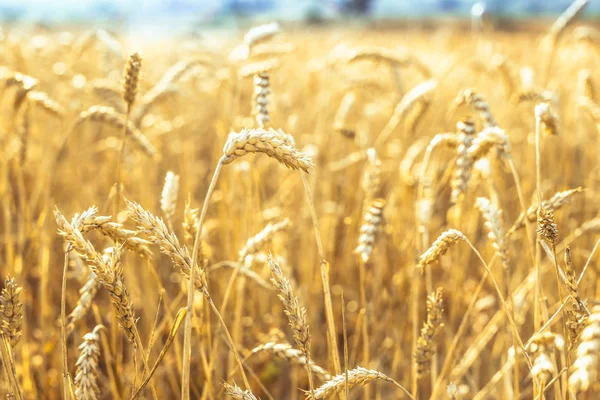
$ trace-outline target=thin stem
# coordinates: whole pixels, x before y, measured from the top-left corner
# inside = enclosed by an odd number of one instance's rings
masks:
[[[596,243],[586,262],[586,263],[577,281],[578,286],[579,285],[584,275],[587,270],[594,255],[600,245],[600,238]]]
[[[518,332],[518,328],[511,314],[510,309],[502,294],[501,290],[489,267],[479,252],[467,238],[465,238],[465,241],[473,251],[479,259],[487,272],[502,303],[510,323],[514,329],[516,337],[530,368],[532,367],[532,363],[526,352],[524,344]]]
[[[195,277],[195,272],[197,265],[197,259],[203,222],[205,218],[209,202],[216,185],[219,175],[223,165],[221,158],[218,162],[208,189],[201,212],[196,223],[196,232],[192,254],[192,264],[190,270],[190,274],[188,286],[187,307],[187,312],[184,330],[184,347],[182,367],[182,391],[181,396],[182,400],[189,400],[190,372],[192,322],[193,304],[195,289],[194,285]]]
[[[301,173],[302,178],[309,207],[311,214],[312,221],[315,234],[315,238],[318,250],[318,252],[321,262],[325,261],[324,251],[321,238],[317,217],[311,190],[310,185],[307,178],[305,173]]]
[[[449,373],[454,361],[454,354],[458,346],[460,339],[466,330],[468,324],[469,318],[476,303],[480,293],[487,280],[487,274],[484,274],[481,279],[462,318],[461,322],[448,351],[441,371],[436,381],[431,397],[432,400],[435,399],[444,381],[445,376]],[[489,263],[492,264],[493,260]]]
[[[392,383],[397,387],[401,389],[411,400],[416,400],[410,392],[396,381],[390,378],[391,383]]]
[[[310,357],[310,353],[307,348],[306,350],[305,348],[304,355],[305,353],[306,364],[305,366],[309,381],[309,385],[310,391],[312,398],[315,398],[314,389],[314,384],[313,380],[312,371],[310,367],[311,360]]]
[[[113,216],[117,221],[117,218],[120,206],[120,200],[122,196],[122,189],[121,185],[122,179],[122,165],[125,152],[127,135],[127,131],[131,109],[132,108],[128,105],[122,134],[121,137],[121,145],[119,155],[117,162],[115,178],[116,185],[117,185],[113,211]]]
[[[0,359],[3,363],[10,382],[14,392],[15,396],[18,400],[22,400],[23,398],[19,387],[15,364],[10,345],[8,339],[4,336],[0,334],[0,347],[1,355]]]
[[[344,360],[345,388],[344,390],[345,394],[345,399],[349,399],[348,374],[348,347],[347,326],[345,308],[345,303],[343,289],[341,294],[342,310],[343,329],[344,349]]]
[[[70,399],[68,387],[69,387],[68,375],[68,357],[66,339],[66,290],[68,266],[68,259],[71,248],[71,244],[68,244],[65,253],[64,259],[61,292],[61,345],[63,368],[63,399]]]
[[[541,120],[536,116],[535,133],[535,149],[536,171],[536,189],[538,202],[537,215],[539,215],[542,206],[541,183],[541,163],[540,140]],[[534,328],[537,329],[541,326],[540,313],[540,284],[541,280],[540,263],[540,246],[536,239],[535,254],[535,267],[536,275],[534,301]],[[527,214],[525,214],[525,218],[527,219]]]
[[[419,310],[418,301],[420,293],[420,273],[416,265],[413,269],[413,273],[411,289],[411,308],[412,330],[412,349],[411,354],[416,354],[417,348],[417,342],[419,335],[419,328],[418,324]],[[416,362],[411,362],[411,389],[416,397],[418,394],[418,382],[416,366]]]
[[[330,353],[333,359],[334,368],[336,374],[341,374],[341,365],[338,352],[337,340],[330,288],[329,277],[329,264],[325,259],[323,247],[319,229],[318,221],[316,213],[313,199],[309,183],[305,174],[301,174],[308,203],[312,218],[316,242],[320,259],[320,266],[322,282],[324,294],[325,307],[330,348]]]
[[[363,261],[361,256],[359,254],[359,276],[360,298],[362,308],[364,311],[364,317],[361,325],[363,341],[363,364],[365,368],[369,368],[370,355],[369,346],[369,331],[368,333],[369,322],[366,295],[366,283],[365,264]],[[364,399],[371,399],[371,392],[368,384],[363,387],[364,393]]]
[[[554,258],[554,263],[556,275],[558,289],[559,303],[562,302],[563,298],[561,280],[559,270],[559,266],[557,260],[556,249],[553,241],[551,244],[552,251]],[[565,339],[568,338],[567,333],[567,325],[566,327],[567,320],[567,316],[566,312],[563,307],[562,311],[563,325],[562,323],[563,336]],[[566,353],[567,360],[566,367],[568,368],[570,365],[570,356],[568,350]],[[562,382],[563,386],[563,390],[562,396],[566,398],[564,390],[566,390],[566,381]],[[568,371],[566,376],[568,379]]]
[[[250,385],[245,373],[242,362],[239,355],[232,338],[226,325],[218,309],[214,303],[212,299],[205,289],[204,294],[209,304],[213,310],[217,317],[219,321],[226,336],[229,345],[234,355],[240,371],[246,390],[250,390]]]
[[[530,238],[534,237],[533,232],[531,229],[531,223],[527,217],[528,213],[528,209],[526,205],[525,199],[520,181],[520,178],[516,166],[512,157],[509,157],[508,160],[509,167],[511,171],[517,192],[518,197],[521,208],[521,211],[525,217],[524,221],[528,239],[527,242],[527,247],[529,251],[532,261],[535,261],[535,257],[531,239]]]
[[[142,381],[146,378],[146,373],[148,370],[148,355],[145,350],[136,324],[134,324],[134,335],[136,344],[140,351],[142,357],[143,367],[143,371],[141,379]],[[155,400],[158,399],[157,393],[155,388],[152,382],[150,382],[150,385],[153,397]],[[135,363],[137,363],[136,354],[134,350],[133,358]],[[135,364],[135,373],[134,379],[137,375],[137,364]],[[135,380],[132,390],[132,395],[135,390]]]

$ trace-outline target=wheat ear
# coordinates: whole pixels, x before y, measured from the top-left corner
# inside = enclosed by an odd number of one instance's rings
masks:
[[[190,280],[190,273],[191,269],[194,264],[187,248],[180,244],[175,234],[170,232],[161,218],[155,216],[140,205],[126,199],[128,214],[134,220],[141,232],[147,234],[150,241],[159,246],[161,252],[169,257],[175,266],[178,267],[182,275]],[[194,275],[194,287],[203,293],[206,283],[204,271],[196,266],[196,272]]]
[[[118,322],[125,334],[129,342],[135,347],[137,347],[135,331],[135,316],[132,302],[127,288],[124,283],[122,267],[120,261],[120,255],[119,251],[115,251],[108,262],[96,251],[91,243],[84,238],[79,230],[73,228],[73,226],[67,222],[57,209],[55,215],[60,234],[67,241],[83,260],[87,262],[93,272],[97,275],[97,279],[109,293],[113,306],[115,310]]]
[[[248,239],[244,247],[240,250],[238,262],[242,265],[247,256],[255,254],[268,243],[269,243],[275,234],[280,231],[288,228],[290,223],[288,217],[280,222],[267,224],[260,232]]]
[[[97,400],[101,394],[97,384],[98,374],[98,362],[100,351],[100,330],[105,329],[103,325],[98,325],[90,332],[85,334],[83,338],[84,342],[79,346],[80,354],[76,364],[77,369],[74,381],[75,389],[75,396],[77,400]]]
[[[362,224],[360,230],[360,234],[357,248],[355,249],[355,253],[359,254],[363,262],[367,263],[369,260],[373,251],[375,244],[384,221],[383,218],[383,209],[385,205],[385,200],[380,198],[375,198],[369,205],[364,215]]]
[[[18,286],[14,278],[7,277],[4,282],[4,287],[0,295],[0,358],[8,376],[8,380],[12,389],[14,395],[18,400],[22,400],[12,348],[18,343],[22,334],[21,325],[23,318],[23,306],[19,297],[23,287]]]
[[[536,119],[540,125],[543,132],[548,135],[558,135],[558,117],[552,110],[549,103],[544,102],[539,104],[535,108],[535,113]]]
[[[253,113],[258,127],[263,128],[267,128],[270,126],[269,105],[270,86],[269,75],[267,71],[260,71],[254,75],[254,84]]]
[[[443,307],[443,302],[442,289],[438,288],[434,293],[427,297],[427,319],[424,324],[417,342],[417,349],[413,359],[416,364],[417,377],[421,377],[425,376],[430,367],[432,358],[436,350],[435,338],[438,333],[443,327],[442,321]]]
[[[305,308],[301,306],[299,300],[293,293],[291,285],[288,279],[284,277],[282,269],[270,254],[268,261],[272,276],[272,281],[278,293],[280,299],[284,306],[284,312],[288,319],[296,344],[303,353],[307,361],[306,369],[308,374],[311,394],[314,396],[314,390],[312,372],[308,365],[310,362],[310,355],[311,337]]]
[[[450,230],[443,232],[422,255],[419,260],[418,268],[422,268],[426,265],[433,263],[439,259],[444,254],[457,242],[467,240],[463,233],[454,229],[450,229]]]
[[[565,263],[566,286],[573,301],[570,309],[566,311],[567,320],[566,325],[569,335],[569,350],[577,344],[578,338],[580,333],[585,326],[589,315],[590,314],[585,303],[582,299],[579,293],[579,286],[575,269],[572,264],[571,254],[571,250],[569,246],[566,246],[564,255]]]
[[[533,336],[529,345],[529,349],[533,356],[532,376],[540,383],[540,392],[543,393],[544,387],[548,384],[552,377],[552,375],[556,373],[553,362],[551,360],[551,356],[556,338],[554,334],[546,331]]]
[[[30,105],[40,108],[49,114],[59,119],[63,118],[65,114],[64,108],[56,101],[49,96],[46,92],[36,91],[31,91],[27,93],[27,99]]]
[[[457,139],[459,144],[456,149],[457,155],[456,164],[451,185],[451,203],[456,204],[462,199],[467,191],[472,171],[473,159],[469,157],[468,150],[471,147],[475,137],[475,124],[470,118],[457,123],[458,138]]]
[[[174,174],[172,171],[168,171],[165,177],[164,185],[162,190],[160,202],[161,208],[165,215],[169,224],[172,225],[172,219],[175,214],[177,201],[179,190],[179,175]]]
[[[259,400],[250,390],[243,390],[235,384],[231,385],[226,382],[222,382],[225,390],[224,393],[225,396],[229,396],[231,399],[238,400]]]
[[[135,102],[139,87],[140,74],[142,63],[142,59],[138,52],[131,54],[125,67],[123,74],[123,99],[127,105],[128,111],[129,113]]]
[[[156,154],[156,150],[149,140],[136,128],[127,120],[126,116],[118,112],[113,107],[109,107],[94,105],[87,110],[79,114],[71,130],[71,132],[85,121],[100,122],[111,125],[120,130],[126,130],[126,134],[132,139],[137,148],[147,156],[153,158]]]
[[[140,126],[143,119],[153,107],[168,95],[176,91],[175,83],[180,80],[183,76],[188,75],[189,71],[200,65],[210,65],[211,63],[209,59],[205,57],[195,57],[179,61],[166,71],[159,81],[148,91],[142,96],[132,113],[132,120],[135,126]]]
[[[315,376],[324,381],[331,380],[331,375],[326,370],[316,364],[311,360],[307,362],[307,360],[302,351],[294,348],[288,343],[267,342],[258,346],[251,350],[249,356],[261,352],[268,352],[293,364],[297,364],[307,366]]]
[[[265,24],[253,27],[245,34],[244,39],[244,43],[246,44],[248,52],[248,56],[250,55],[253,47],[270,39],[281,32],[279,24],[275,22]]]
[[[18,285],[14,278],[7,277],[4,282],[4,286],[0,294],[0,334],[6,338],[12,347],[16,346],[22,335],[21,325],[23,320],[23,305],[20,299],[20,294],[23,288]]]
[[[117,218],[120,207],[120,203],[122,195],[122,164],[124,159],[126,146],[128,126],[131,113],[139,88],[140,73],[142,62],[141,56],[137,52],[130,55],[127,63],[124,69],[123,76],[123,98],[127,106],[124,125],[122,131],[120,149],[115,170],[116,194],[114,200],[113,217]]]
[[[488,104],[481,95],[477,93],[474,89],[467,89],[459,93],[459,94],[455,100],[454,107],[458,107],[464,104],[466,104],[473,108],[477,113],[486,128],[498,126],[491,112]]]
[[[317,389],[316,388],[314,396],[307,394],[307,400],[314,400],[330,398],[330,397],[341,394],[344,390],[346,385],[350,388],[352,388],[366,385],[375,381],[380,380],[392,383],[403,391],[410,399],[415,400],[413,396],[403,387],[391,378],[384,374],[375,370],[363,368],[359,366],[354,369],[347,371],[347,374],[343,374],[337,375]]]
[[[569,388],[574,398],[580,393],[588,391],[593,384],[597,382],[600,363],[600,307],[595,305],[585,327],[581,332],[579,339],[580,343],[577,348],[575,360],[573,364],[573,371],[570,376],[569,381]]]
[[[571,201],[573,196],[579,193],[582,193],[584,189],[581,187],[558,192],[553,197],[548,200],[543,200],[541,207],[548,211],[555,211],[560,209]],[[511,235],[518,230],[526,226],[525,215],[522,213],[517,219],[507,234]],[[534,203],[527,211],[527,220],[530,222],[535,222],[537,218],[538,205]]]
[[[485,222],[485,226],[488,231],[488,237],[491,241],[492,245],[501,261],[504,268],[508,268],[509,263],[508,254],[508,246],[506,242],[501,210],[497,206],[493,204],[486,198],[477,198],[476,203],[484,218]]]
[[[224,154],[221,163],[226,164],[233,162],[236,159],[250,153],[263,153],[275,159],[290,169],[301,170],[308,173],[313,165],[309,157],[289,145],[282,136],[282,133],[272,129],[260,129],[244,129],[238,133],[231,133],[223,149]]]

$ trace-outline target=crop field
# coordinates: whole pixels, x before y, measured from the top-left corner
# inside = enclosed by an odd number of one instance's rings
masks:
[[[556,21],[504,32],[485,22],[466,29],[441,23],[435,29],[258,25],[237,31],[208,31],[201,36],[169,38],[156,42],[103,30],[5,27],[0,41],[0,395],[8,399],[475,399],[597,399],[600,395],[600,95],[600,31],[577,17],[587,2],[578,0]]]

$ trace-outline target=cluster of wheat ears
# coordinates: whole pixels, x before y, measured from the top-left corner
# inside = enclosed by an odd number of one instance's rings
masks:
[[[576,20],[589,1],[577,0],[544,32],[524,23],[516,32],[460,30],[291,29],[286,33],[274,22],[249,29],[242,42],[218,32],[197,37],[125,46],[126,39],[101,30],[76,35],[44,28],[10,29],[0,35],[0,273],[4,279],[0,296],[0,395],[9,399],[224,399],[596,399],[600,394],[600,291],[597,247],[600,243],[600,100],[595,83],[600,55],[600,32]]]

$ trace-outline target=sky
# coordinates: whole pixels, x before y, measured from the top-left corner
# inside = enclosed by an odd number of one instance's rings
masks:
[[[142,21],[166,18],[194,18],[199,21],[226,18],[233,7],[256,14],[283,19],[300,19],[307,14],[316,12],[327,17],[334,17],[338,15],[342,3],[350,0],[51,0],[0,0],[0,22],[12,19],[43,22],[104,19],[115,19],[135,21]],[[470,8],[477,1],[471,0],[372,0],[371,17],[388,17],[409,18],[415,16],[439,15],[441,13],[468,16]],[[487,0],[483,1],[489,11],[517,15],[556,16],[570,4],[570,0]],[[591,0],[587,8],[588,15],[600,14],[600,0]]]

